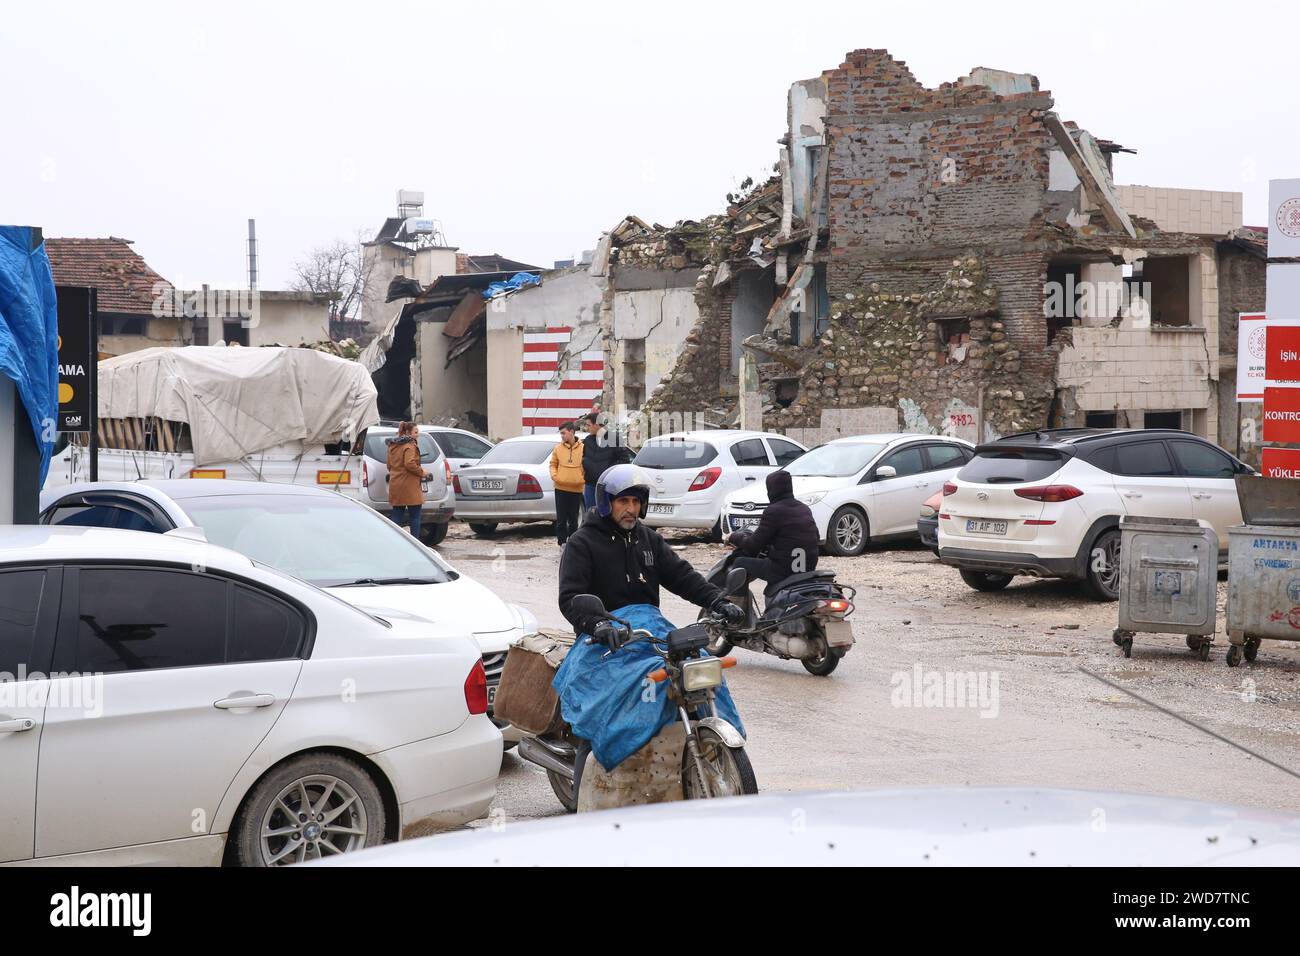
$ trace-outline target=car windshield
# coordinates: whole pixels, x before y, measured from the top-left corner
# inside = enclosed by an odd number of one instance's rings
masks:
[[[395,437],[396,432],[385,432],[383,433],[368,433],[365,442],[365,453],[367,457],[383,462],[387,462],[387,454],[390,440]],[[430,464],[436,461],[439,456],[440,451],[436,443],[430,435],[421,433],[416,437],[420,451],[422,464]]]
[[[857,474],[883,449],[884,445],[871,443],[845,442],[821,445],[807,452],[783,469],[793,476],[846,477]]]
[[[322,495],[251,494],[199,497],[181,502],[191,520],[202,529],[208,540],[322,588],[357,583],[446,583],[455,575],[434,559],[430,552],[391,522],[363,506],[340,496]]]
[[[699,467],[712,461],[717,455],[717,449],[710,443],[697,441],[670,440],[645,443],[633,462],[638,466],[654,469],[671,469]]]
[[[554,441],[506,442],[495,446],[478,461],[475,465],[485,465],[507,463],[532,464],[540,464],[548,459],[559,439],[558,433]]]

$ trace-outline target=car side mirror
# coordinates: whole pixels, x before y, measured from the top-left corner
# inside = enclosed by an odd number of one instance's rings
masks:
[[[589,594],[582,594],[575,596],[570,606],[574,613],[587,617],[594,616],[605,616],[607,612],[601,600],[597,596]]]
[[[743,592],[748,583],[748,573],[746,569],[737,567],[731,569],[727,576],[725,584],[725,593],[729,595],[739,594]]]
[[[874,476],[876,480],[885,480],[897,477],[897,471],[895,467],[887,465],[882,465],[875,469]]]

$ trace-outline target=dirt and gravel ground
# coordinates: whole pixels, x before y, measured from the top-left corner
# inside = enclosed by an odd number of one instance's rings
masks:
[[[1220,581],[1220,632],[1210,660],[1202,663],[1188,650],[1181,635],[1138,634],[1130,660],[1111,642],[1119,605],[1092,602],[1072,583],[1019,579],[1002,593],[975,593],[919,544],[875,547],[859,558],[820,560],[857,591],[853,627],[857,643],[832,676],[809,676],[799,664],[741,650],[728,678],[748,731],[748,748],[762,791],[950,785],[1032,785],[1147,792],[1289,810],[1300,804],[1300,779],[1123,693],[1124,688],[1300,774],[1300,645],[1265,641],[1254,664],[1226,667],[1222,609],[1226,585]],[[528,607],[545,626],[566,626],[555,603],[560,550],[547,526],[505,526],[493,539],[479,539],[456,522],[440,550],[453,564],[509,600]],[[493,819],[517,820],[560,813],[542,771],[507,753]],[[948,674],[983,680],[984,698],[938,701],[923,689]],[[669,532],[667,537],[697,569],[706,570],[723,550],[691,532]],[[675,622],[694,620],[695,609],[667,594],[663,611]],[[920,674],[921,692],[910,686]]]

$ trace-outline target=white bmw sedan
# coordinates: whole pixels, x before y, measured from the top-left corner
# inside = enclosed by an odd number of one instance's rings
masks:
[[[537,621],[529,611],[501,600],[490,590],[462,573],[387,519],[330,490],[249,481],[176,479],[152,481],[84,483],[45,491],[41,498],[41,523],[57,526],[103,527],[163,533],[177,529],[194,529],[192,536],[226,547],[326,590],[354,606],[393,608],[436,623],[446,633],[473,635],[480,647],[488,683],[489,715],[510,643],[537,630]],[[521,735],[514,727],[500,725],[507,744],[513,745]]]
[[[735,430],[716,430],[674,433],[647,440],[633,462],[647,471],[652,480],[645,524],[654,527],[673,527],[709,530],[715,540],[720,540],[724,530],[721,523],[724,500],[728,494],[753,486],[761,488],[767,474],[799,458],[807,451],[803,445],[778,434]]]
[[[915,536],[917,515],[921,504],[944,485],[973,455],[973,446],[965,440],[936,435],[889,433],[840,438],[817,447],[784,468],[793,478],[794,496],[810,507],[826,550],[834,556],[858,556],[873,539]],[[736,492],[727,498],[724,520],[726,532],[756,528],[767,503],[766,485],[760,482]]]
[[[189,538],[104,529],[21,527],[0,528],[0,850],[0,862],[72,865],[207,864],[280,865],[333,856],[483,816],[493,798],[502,755],[500,734],[487,716],[486,682],[479,650],[470,638],[441,634],[432,623],[396,612],[368,614],[310,585],[226,549]]]

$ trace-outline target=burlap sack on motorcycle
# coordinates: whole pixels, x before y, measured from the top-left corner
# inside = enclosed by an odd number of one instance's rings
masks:
[[[507,722],[524,731],[538,735],[557,732],[563,724],[559,698],[551,685],[557,670],[575,641],[573,633],[543,628],[538,634],[524,636],[509,649],[494,702],[494,715],[497,720]]]

